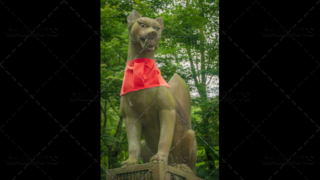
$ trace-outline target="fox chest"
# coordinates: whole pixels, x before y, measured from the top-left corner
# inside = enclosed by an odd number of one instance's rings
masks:
[[[127,117],[131,119],[137,120],[141,122],[143,126],[148,127],[152,127],[157,126],[159,119],[159,112],[160,110],[157,104],[158,99],[155,92],[150,88],[148,89],[132,92],[122,96],[121,99],[122,107],[122,112],[125,111]]]

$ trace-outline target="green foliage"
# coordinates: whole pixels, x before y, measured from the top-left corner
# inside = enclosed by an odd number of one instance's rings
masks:
[[[197,143],[198,147],[196,168],[198,176],[205,179],[219,179],[219,97],[212,98],[208,97],[209,81],[212,77],[219,77],[219,0],[208,1],[202,0],[189,0],[185,1],[171,0],[136,0],[132,1],[110,0],[101,0],[101,117],[101,166],[106,169],[120,167],[122,162],[128,158],[128,146],[127,137],[124,124],[121,119],[120,100],[120,91],[127,59],[129,40],[127,22],[127,18],[133,9],[137,10],[142,16],[152,18],[163,17],[164,25],[165,28],[156,53],[156,61],[163,77],[168,82],[174,73],[178,73],[187,83],[190,91],[197,91],[200,96],[192,98],[192,125],[196,133]],[[101,168],[101,177],[105,179],[105,171]],[[198,84],[194,83],[196,79]],[[193,65],[194,69],[189,65]]]

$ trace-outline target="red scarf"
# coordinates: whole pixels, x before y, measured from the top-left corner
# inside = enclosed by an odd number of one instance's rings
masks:
[[[153,59],[141,58],[139,59],[135,59],[128,62],[127,63],[125,70],[124,77],[121,90],[120,95],[121,96],[127,93],[131,92],[145,89],[160,86],[165,86],[169,88],[171,88],[169,86],[161,75],[161,71],[157,68],[155,61]]]

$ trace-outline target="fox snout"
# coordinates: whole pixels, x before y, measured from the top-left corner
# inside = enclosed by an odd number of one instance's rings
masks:
[[[156,39],[158,36],[158,32],[156,31],[152,28],[152,30],[147,30],[147,32],[146,32],[141,36],[139,37],[145,40],[146,39]]]
[[[152,39],[156,39],[158,35],[158,33],[154,30],[151,31],[147,33],[147,38]]]

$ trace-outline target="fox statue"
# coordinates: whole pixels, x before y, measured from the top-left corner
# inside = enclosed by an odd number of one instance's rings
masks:
[[[163,19],[160,17],[153,19],[146,17],[142,17],[137,11],[133,10],[127,19],[129,34],[129,46],[127,62],[120,97],[121,95],[121,112],[125,122],[129,149],[129,156],[127,160],[122,163],[122,167],[138,164],[140,157],[144,163],[162,163],[166,165],[174,166],[182,170],[196,175],[196,171],[195,166],[197,158],[197,144],[194,132],[191,127],[191,99],[189,90],[187,84],[178,74],[174,74],[167,84],[163,78],[159,69],[156,67],[155,52],[158,47],[161,34],[164,29]],[[141,141],[141,136],[145,139]]]

